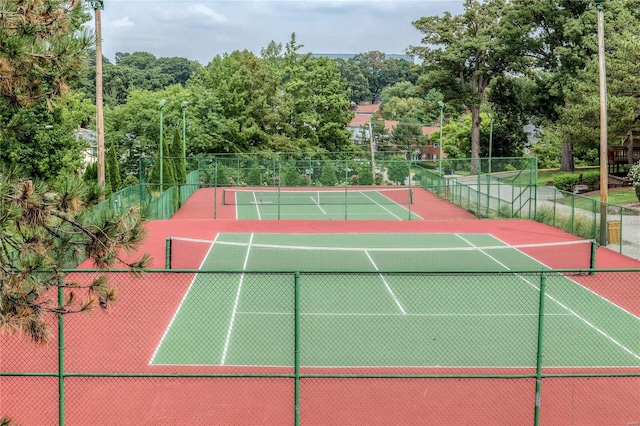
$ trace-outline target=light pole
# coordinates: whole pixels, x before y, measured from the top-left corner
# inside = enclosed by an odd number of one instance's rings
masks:
[[[492,113],[488,113],[490,120],[489,148],[488,159],[488,163],[487,186],[487,216],[489,212],[490,202],[491,183],[492,157],[492,143],[493,125],[494,121]]]
[[[438,101],[438,103],[440,110],[440,116],[439,143],[439,170],[442,176],[444,174],[442,168],[443,146],[443,113],[444,107],[445,105],[443,101]]]
[[[596,4],[597,8],[598,38],[599,75],[600,85],[600,232],[599,241],[601,245],[607,244],[607,225],[606,204],[608,201],[608,158],[607,151],[608,147],[607,108],[607,92],[606,79],[605,56],[604,33],[604,6],[605,0],[594,0]]]
[[[162,99],[159,103],[160,122],[159,123],[160,132],[159,145],[159,163],[160,171],[159,169],[160,185],[160,191],[162,194],[163,188],[163,108],[166,103],[166,99]]]
[[[186,165],[186,109],[189,105],[188,102],[184,101],[181,103],[182,113],[182,122],[183,126],[182,131],[183,153],[183,157]]]
[[[96,55],[96,126],[97,147],[98,183],[101,188],[104,188],[106,183],[105,176],[105,158],[104,135],[103,90],[102,73],[103,75],[102,66],[101,19],[101,12],[104,8],[103,0],[94,0],[89,3],[94,10],[95,16]],[[100,201],[104,200],[104,196],[100,195]]]
[[[490,122],[489,148],[489,153],[488,170],[489,178],[490,180],[492,161],[492,143],[493,125],[494,121],[493,116],[490,112],[489,114]]]

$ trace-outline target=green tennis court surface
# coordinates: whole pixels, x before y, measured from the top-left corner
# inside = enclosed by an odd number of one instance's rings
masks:
[[[320,188],[309,190],[297,190],[266,189],[224,189],[222,197],[222,205],[236,205],[236,219],[263,220],[288,219],[325,220],[422,220],[420,216],[411,211],[412,203],[412,193],[410,188],[397,188],[369,190]]]
[[[294,273],[281,271],[305,271],[299,277],[300,359],[302,366],[331,367],[535,367],[540,285],[540,273],[508,273],[512,271],[542,271],[548,269],[536,259],[534,247],[512,248],[488,234],[339,234],[220,234],[213,243],[191,241],[191,245],[208,244],[205,259],[198,259],[203,270],[229,271],[212,274],[196,274],[151,360],[151,364],[174,365],[293,366],[294,328]],[[640,319],[563,275],[551,273],[546,276],[544,365],[551,367],[599,367],[640,366]],[[577,245],[542,247],[543,252],[554,251],[574,256],[583,248]],[[422,270],[451,272],[434,274],[413,273],[420,264]],[[497,274],[465,275],[463,271],[493,271]],[[176,256],[189,253],[186,247],[172,249]],[[346,270],[354,273],[329,273]]]

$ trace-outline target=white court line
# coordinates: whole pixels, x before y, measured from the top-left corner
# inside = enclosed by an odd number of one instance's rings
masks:
[[[421,220],[423,220],[423,218],[419,215],[417,214],[400,204],[388,197],[387,195],[380,193],[380,195],[390,200],[393,204],[398,206],[415,216]],[[402,219],[398,217],[401,221]],[[371,198],[367,196],[368,198],[372,199]],[[364,195],[366,196],[367,195],[363,194]]]
[[[261,214],[258,201],[256,197],[256,195],[255,190],[253,193],[254,203],[256,207],[256,209],[258,216],[258,220],[262,220]]]
[[[231,337],[234,324],[237,313],[237,309],[242,288],[245,275],[244,272],[241,276],[235,298],[234,305],[230,322],[226,338],[220,365],[225,365],[226,357],[227,355]],[[250,235],[250,239],[245,258],[243,266],[243,270],[246,270],[248,260],[252,242],[254,235],[253,233]]]
[[[598,327],[557,299],[547,293],[545,296],[554,302],[559,306],[569,312],[582,322],[633,357],[640,360],[640,355],[628,348]],[[516,276],[539,292],[540,288],[520,274],[516,274]],[[511,269],[490,255],[479,248],[479,251],[496,262],[507,270],[511,270]],[[478,247],[457,233],[455,235],[473,247]]]
[[[390,287],[387,281],[383,275],[384,274],[379,274],[379,275],[387,290],[391,296],[402,313],[402,314],[406,314],[405,310]],[[367,250],[364,251],[376,271],[379,271],[379,269],[369,254]]]
[[[447,313],[407,313],[401,314],[393,313],[345,313],[310,312],[306,313],[300,313],[301,316],[313,316],[344,317],[387,317],[385,316],[398,317],[469,317],[473,318],[478,317],[538,317],[538,313],[488,313],[483,314]],[[246,315],[269,316],[294,316],[295,314],[291,312],[250,311],[239,311],[238,314]],[[558,314],[548,314],[544,316],[574,316],[570,313]]]
[[[318,201],[312,196],[310,196],[310,197],[318,208],[322,211],[323,215],[327,215],[326,211],[322,208]],[[319,196],[318,197],[319,199]]]
[[[373,201],[374,204],[379,206],[381,208],[399,220],[402,220],[402,218],[401,218],[379,203],[368,195],[363,192],[360,192],[361,194],[370,200]]]
[[[186,299],[197,278],[198,274],[196,273],[193,278],[188,288],[180,302],[179,305],[170,321],[170,322],[162,336],[148,364],[153,364],[156,355],[174,322]],[[198,269],[201,269],[205,261],[208,257],[212,249],[220,234],[218,233],[213,241],[206,254],[203,258],[201,263]]]

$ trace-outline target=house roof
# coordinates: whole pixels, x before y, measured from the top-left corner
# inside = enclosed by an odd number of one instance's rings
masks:
[[[363,105],[358,105],[356,108],[354,117],[349,124],[349,127],[356,128],[366,125],[370,122],[374,113],[380,113],[380,104],[365,104]],[[439,131],[440,128],[436,126],[422,126],[422,134],[425,136],[429,136]],[[385,120],[385,130],[391,131],[399,125],[399,121],[393,120]]]
[[[380,111],[380,104],[361,104],[357,105],[355,110],[356,114],[368,114],[379,113]]]

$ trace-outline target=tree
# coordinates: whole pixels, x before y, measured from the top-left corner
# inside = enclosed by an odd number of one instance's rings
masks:
[[[387,176],[390,181],[395,183],[399,185],[405,182],[409,175],[410,171],[409,164],[405,158],[400,156],[396,156],[391,158],[387,165]]]
[[[90,44],[90,37],[81,31],[81,26],[91,17],[83,12],[82,1],[44,0],[0,0],[0,161],[20,167],[34,177],[49,178],[61,173],[77,168],[78,145],[73,139],[71,129],[80,123],[55,100],[68,93],[72,85],[81,75],[86,57],[83,50]]]
[[[343,59],[335,59],[340,74],[341,80],[349,89],[350,97],[350,101],[356,104],[371,100],[372,96],[367,79],[358,65],[352,61],[346,61]]]
[[[640,69],[638,52],[640,48],[640,18],[635,4],[627,2],[611,2],[606,5],[605,21],[606,45],[608,132],[610,139],[624,139],[631,131],[639,129],[638,122],[640,115],[640,80],[638,76]],[[598,58],[595,54],[585,61],[584,67],[567,77],[567,90],[564,97],[564,105],[558,109],[560,119],[556,127],[564,136],[564,141],[571,141],[570,152],[563,156],[563,165],[568,154],[576,153],[577,161],[589,159],[593,165],[598,161],[600,122],[600,103]],[[590,9],[582,15],[581,20],[587,25],[592,25],[595,20],[595,9]],[[586,49],[592,51],[596,49],[595,28],[593,35],[583,39]]]
[[[83,50],[90,45],[90,37],[85,33],[80,33],[82,24],[91,18],[84,12],[82,2],[78,0],[1,0],[0,5],[0,38],[2,45],[0,52],[0,97],[3,109],[9,107],[15,109],[44,99],[48,101],[68,91],[70,82],[79,77],[83,67]]]
[[[173,161],[175,169],[175,179],[177,184],[186,184],[186,165],[185,160],[183,154],[183,148],[181,135],[179,130],[176,128],[174,131],[173,139],[172,143],[170,147],[170,155]]]
[[[38,343],[46,343],[51,335],[46,318],[46,313],[63,314],[88,311],[98,307],[107,308],[116,300],[116,290],[105,275],[99,274],[88,283],[77,282],[67,276],[63,268],[74,266],[80,260],[87,258],[93,261],[97,269],[107,269],[117,265],[139,270],[147,264],[148,259],[146,255],[136,260],[128,260],[120,255],[121,248],[130,251],[138,246],[145,236],[141,213],[138,208],[132,208],[120,216],[112,211],[99,215],[92,214],[86,210],[86,199],[83,195],[84,187],[80,180],[69,178],[53,186],[29,180],[19,179],[9,173],[3,173],[0,183],[0,332],[23,335]],[[48,293],[59,287],[69,290],[61,307]]]
[[[155,161],[152,167],[149,182],[157,187],[161,193],[176,184],[176,176],[174,160],[171,156],[171,151],[169,150],[169,146],[166,136],[163,139],[163,154],[162,158],[158,157]],[[162,185],[160,185],[160,171],[162,167]]]
[[[419,151],[425,145],[428,140],[428,137],[422,134],[422,125],[419,123],[401,122],[392,130],[391,137],[391,142],[397,150],[402,151],[409,154],[417,150]]]
[[[480,155],[480,108],[485,97],[485,91],[493,78],[508,71],[522,68],[522,52],[524,35],[515,27],[509,26],[507,31],[504,15],[508,11],[505,0],[488,0],[484,2],[473,0],[465,0],[463,14],[454,16],[447,12],[442,16],[423,17],[412,24],[424,35],[422,42],[425,46],[410,48],[413,52],[423,59],[424,77],[418,82],[427,90],[437,87],[443,94],[447,103],[458,103],[470,111],[472,119],[471,146],[471,158],[478,159]],[[473,160],[471,173],[477,173],[479,162]]]
[[[312,58],[310,54],[301,55],[297,52],[301,46],[297,45],[294,33],[291,40],[286,46],[284,55],[285,71],[285,77],[282,86],[285,96],[280,100],[291,109],[287,123],[299,152],[319,151],[336,152],[346,151],[351,146],[350,135],[346,127],[353,116],[349,109],[350,103],[347,89],[341,80],[336,63],[328,58]]]
[[[575,73],[584,68],[586,61],[596,53],[595,44],[586,42],[595,35],[595,15],[584,22],[583,16],[594,4],[590,1],[556,0],[542,0],[534,2],[526,0],[514,0],[505,21],[517,28],[521,28],[526,35],[523,54],[531,61],[529,75],[537,88],[531,95],[532,104],[531,115],[534,123],[543,125],[556,134],[552,137],[546,137],[546,146],[551,147],[551,141],[565,145],[556,152],[561,152],[563,167],[566,171],[573,167],[573,139],[561,129],[564,118],[560,117],[568,95],[572,90],[570,81]]]
[[[106,179],[110,186],[112,192],[118,191],[122,186],[122,182],[116,148],[114,143],[112,142],[109,147],[106,165],[107,173],[107,179]]]
[[[417,79],[417,75],[410,68],[411,64],[407,60],[388,59],[384,53],[377,51],[372,51],[358,54],[347,61],[353,63],[360,69],[362,75],[366,78],[371,96],[370,101],[373,102],[379,98],[383,89],[396,83],[404,80],[415,83]]]
[[[336,186],[338,183],[337,173],[337,169],[336,164],[332,161],[329,160],[324,162],[321,174],[319,181],[323,186]]]

